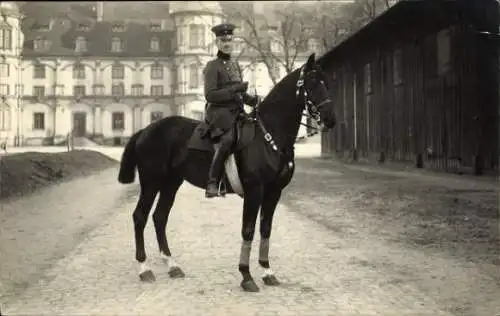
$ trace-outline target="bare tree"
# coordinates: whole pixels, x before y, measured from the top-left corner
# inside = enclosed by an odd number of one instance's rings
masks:
[[[350,18],[349,33],[352,33],[374,20],[375,18],[386,10],[392,5],[394,1],[388,0],[356,0],[352,3],[346,5],[343,9],[342,16]]]
[[[280,80],[278,70],[280,66],[285,69],[286,73],[292,72],[295,68],[298,58],[306,52],[308,35],[307,28],[301,6],[292,2],[287,3],[285,8],[281,3],[279,6],[271,2],[262,2],[258,4],[260,11],[251,0],[243,2],[222,2],[223,8],[227,15],[228,19],[240,27],[238,37],[244,42],[245,46],[243,53],[254,57],[254,62],[263,62],[274,85]]]
[[[306,8],[304,15],[309,24],[311,31],[320,42],[324,50],[329,50],[341,41],[349,31],[351,21],[350,17],[345,15],[345,7],[350,3],[341,3],[333,1],[325,1],[317,0]]]

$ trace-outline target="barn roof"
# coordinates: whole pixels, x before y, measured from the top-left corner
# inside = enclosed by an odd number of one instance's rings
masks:
[[[498,13],[498,3],[496,9],[496,11],[485,5],[487,3],[492,4],[497,2],[494,0],[477,0],[473,1],[467,0],[401,0],[378,17],[344,40],[321,57],[321,63],[327,66],[333,62],[347,57],[359,48],[360,44],[373,43],[377,42],[377,38],[381,39],[387,34],[393,34],[399,31],[398,26],[405,25],[418,25],[422,28],[430,24],[439,24],[444,27],[452,21],[460,19],[479,28],[488,28],[484,20],[485,15]],[[498,19],[495,25],[491,27],[498,30]]]

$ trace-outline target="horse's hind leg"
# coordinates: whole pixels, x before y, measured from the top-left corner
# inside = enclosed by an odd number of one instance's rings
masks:
[[[140,197],[134,212],[133,215],[136,250],[136,259],[140,265],[140,269],[139,276],[141,281],[148,282],[155,282],[155,277],[151,269],[146,265],[146,257],[144,241],[144,231],[148,218],[149,214],[158,190],[154,188],[141,185]]]
[[[272,227],[272,223],[275,210],[281,196],[282,188],[276,186],[265,187],[265,192],[262,203],[260,221],[260,231],[261,237],[259,251],[259,263],[262,268],[264,268],[264,275],[262,279],[266,285],[273,286],[279,285],[280,283],[276,277],[270,267],[269,258],[269,243]]]
[[[157,205],[153,214],[153,218],[160,254],[169,266],[169,277],[176,278],[185,277],[184,273],[177,263],[173,259],[168,245],[168,241],[166,235],[166,227],[171,209],[174,203],[175,197],[178,190],[183,181],[182,179],[166,183],[160,190],[160,196]]]

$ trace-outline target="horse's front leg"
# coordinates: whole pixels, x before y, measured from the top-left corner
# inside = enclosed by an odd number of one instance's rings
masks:
[[[269,186],[265,188],[261,207],[260,226],[260,231],[261,237],[259,251],[259,264],[264,270],[263,280],[265,285],[272,286],[276,286],[280,284],[270,266],[269,259],[269,243],[272,227],[272,222],[276,207],[280,199],[282,190],[279,186],[275,185],[276,186]]]
[[[261,204],[263,192],[263,188],[261,186],[250,189],[246,189],[244,198],[242,228],[242,241],[239,264],[239,270],[243,278],[241,285],[244,291],[251,292],[258,292],[259,288],[253,279],[250,273],[249,264],[253,238],[254,238],[257,215]]]

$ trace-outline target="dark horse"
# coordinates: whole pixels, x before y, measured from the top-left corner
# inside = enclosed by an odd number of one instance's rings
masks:
[[[268,254],[273,215],[283,190],[291,180],[294,170],[294,146],[304,109],[321,125],[331,129],[335,124],[336,120],[328,86],[329,79],[320,68],[313,53],[304,65],[286,76],[272,89],[255,111],[254,137],[248,146],[273,146],[279,156],[279,171],[269,179],[243,184],[243,219],[241,231],[243,241],[240,255],[239,270],[243,278],[241,285],[244,290],[253,292],[260,291],[249,271],[249,258],[256,225],[257,216],[260,208],[260,231],[259,264],[266,270],[263,278],[265,285],[278,285],[279,282],[270,268]],[[200,188],[205,188],[212,151],[191,150],[189,144],[196,129],[203,122],[179,116],[171,116],[151,124],[133,135],[127,144],[123,153],[118,179],[120,183],[126,184],[134,181],[136,166],[138,170],[140,185],[140,197],[133,214],[136,248],[136,259],[140,264],[140,280],[151,282],[155,280],[154,274],[146,265],[146,256],[144,244],[144,229],[156,195],[160,193],[153,217],[160,253],[168,264],[170,277],[183,277],[184,273],[172,258],[165,232],[169,214],[177,192],[184,180]],[[242,166],[241,159],[236,159],[240,171]],[[243,153],[236,148],[235,157]],[[236,192],[229,188],[228,193]]]

